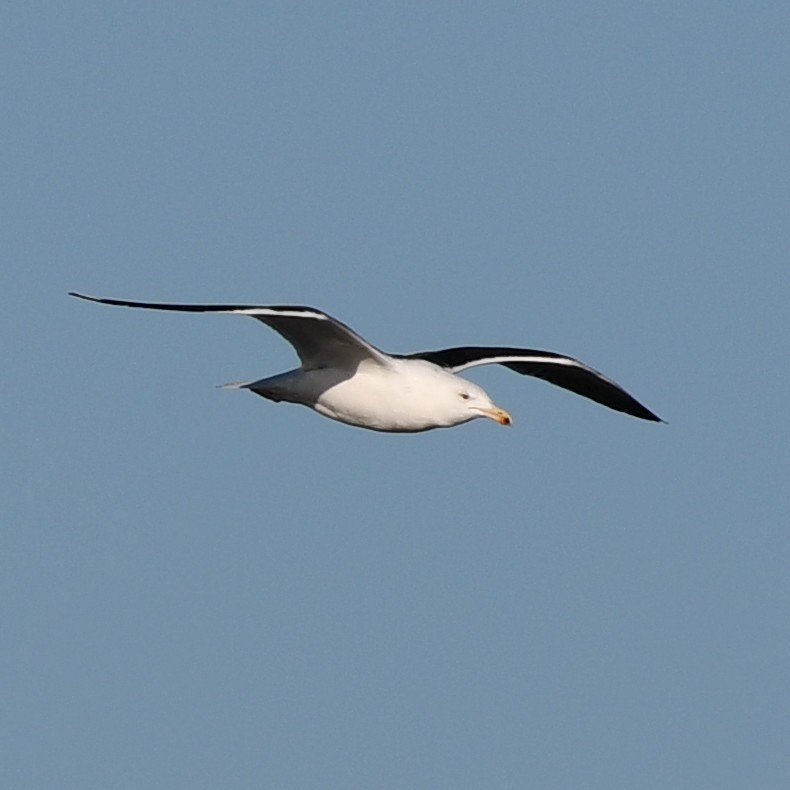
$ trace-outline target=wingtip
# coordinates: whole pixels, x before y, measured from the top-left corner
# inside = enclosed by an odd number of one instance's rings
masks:
[[[657,415],[646,408],[642,407],[642,410],[638,413],[634,415],[643,419],[647,421],[655,422],[663,425],[666,421]]]

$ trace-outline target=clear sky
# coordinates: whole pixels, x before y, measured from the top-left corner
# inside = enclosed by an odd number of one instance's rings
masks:
[[[785,788],[790,786],[790,431],[788,427],[790,312],[790,15],[786,2],[551,3],[11,3],[0,19],[3,350],[0,529],[0,786],[10,788]],[[669,424],[644,423],[501,368],[470,373],[516,420],[511,430],[487,421],[421,435],[382,435],[333,423],[301,407],[276,404],[214,385],[288,370],[296,358],[279,336],[249,319],[127,311],[68,299],[68,289],[134,300],[312,304],[339,317],[386,351],[405,352],[462,344],[524,345],[575,355],[623,384]]]

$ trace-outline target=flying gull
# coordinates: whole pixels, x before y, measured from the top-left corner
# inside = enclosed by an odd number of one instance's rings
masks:
[[[155,303],[96,297],[70,291],[70,296],[109,305],[183,312],[210,312],[251,316],[275,330],[293,346],[301,362],[300,368],[256,381],[226,385],[233,388],[245,389],[270,400],[302,404],[331,419],[363,428],[389,432],[415,432],[458,425],[484,416],[506,426],[513,422],[509,413],[495,404],[481,387],[457,374],[471,367],[498,363],[518,373],[537,377],[609,407],[641,419],[660,422],[660,418],[610,379],[576,359],[558,353],[521,348],[465,346],[395,356],[382,352],[340,321],[315,308],[300,306],[215,305]]]

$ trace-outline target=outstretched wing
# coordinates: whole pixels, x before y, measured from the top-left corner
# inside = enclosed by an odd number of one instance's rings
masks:
[[[365,359],[388,367],[390,358],[340,321],[317,309],[303,306],[210,305],[200,304],[177,304],[142,302],[90,296],[70,291],[71,296],[94,302],[116,306],[186,312],[208,312],[251,316],[275,330],[293,346],[302,363],[303,369],[332,368],[355,368]]]
[[[643,419],[662,422],[660,418],[640,403],[620,386],[596,370],[571,357],[556,353],[537,350],[501,347],[457,347],[407,355],[406,358],[427,360],[454,373],[476,366],[491,364],[500,364],[521,374],[539,378],[613,409]]]

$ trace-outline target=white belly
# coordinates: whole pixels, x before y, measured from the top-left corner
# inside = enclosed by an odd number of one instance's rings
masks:
[[[445,387],[454,394],[457,386],[455,377],[432,366],[426,366],[424,376],[399,375],[399,370],[387,371],[378,366],[366,370],[363,365],[352,378],[333,383],[328,388],[316,393],[313,408],[323,415],[345,423],[379,431],[400,432],[417,432],[439,427],[447,427],[472,419],[472,414],[459,419],[457,414],[451,415],[441,406]]]

